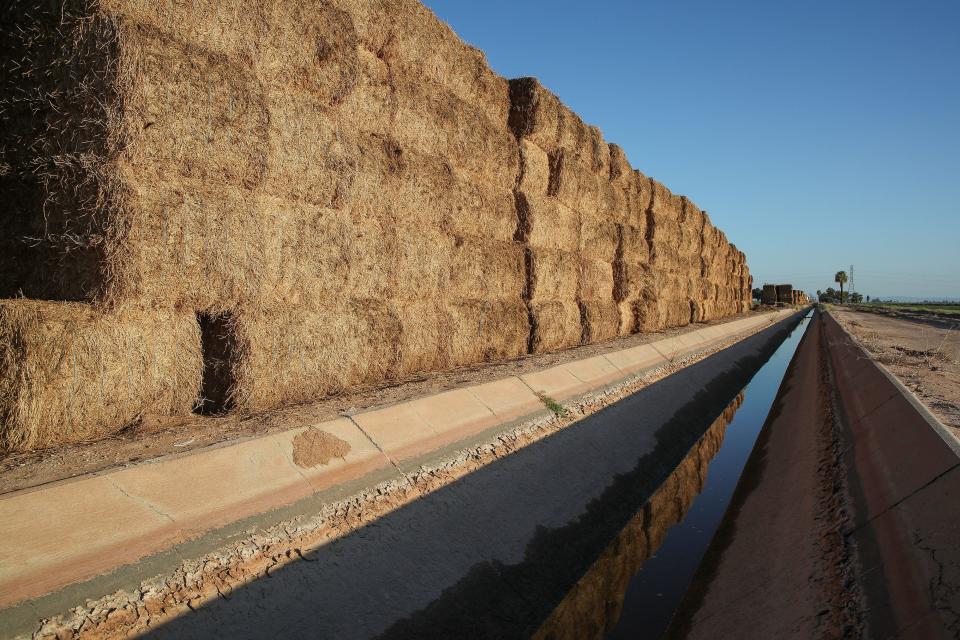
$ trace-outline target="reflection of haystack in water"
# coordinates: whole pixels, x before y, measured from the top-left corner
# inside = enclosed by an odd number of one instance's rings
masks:
[[[722,445],[726,430],[743,401],[742,391],[712,424],[683,460],[637,514],[611,543],[540,627],[534,637],[544,639],[563,639],[602,638],[615,627],[621,615],[626,591],[630,581],[661,545],[670,527],[680,522],[704,486],[710,462]]]
[[[26,436],[7,424],[3,447],[41,446],[120,429],[150,407],[157,392],[180,398],[205,389],[204,409],[256,411],[469,364],[492,362],[740,312],[750,286],[742,256],[692,203],[632,169],[623,154],[533,80],[506,81],[489,68],[482,53],[468,46],[416,0],[332,0],[325,2],[210,0],[72,0],[61,3],[13,0],[0,16],[5,38],[0,47],[1,186],[7,205],[0,213],[0,296],[76,302],[109,319],[128,309],[123,321],[157,349],[187,321],[197,325],[185,362],[207,345],[205,366],[162,379],[139,400],[110,385],[91,397],[89,386],[49,386],[45,378],[23,375],[5,397],[43,396],[60,405],[84,406],[77,429],[54,436]],[[128,356],[105,352],[108,362]]]

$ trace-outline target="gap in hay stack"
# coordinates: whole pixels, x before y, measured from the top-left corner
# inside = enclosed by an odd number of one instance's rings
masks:
[[[193,411],[201,415],[219,415],[227,412],[234,406],[230,395],[235,383],[232,366],[235,355],[235,335],[232,330],[233,314],[229,312],[214,314],[201,312],[196,314],[200,331],[203,362],[203,370],[200,394]]]

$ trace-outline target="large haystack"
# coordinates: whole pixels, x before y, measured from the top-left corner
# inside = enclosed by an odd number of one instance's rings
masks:
[[[7,38],[0,46],[4,120],[0,181],[8,208],[0,212],[0,296],[83,301],[110,319],[158,312],[190,324],[206,360],[202,410],[259,410],[462,365],[492,362],[735,313],[749,300],[749,279],[741,256],[693,204],[631,168],[624,154],[531,78],[508,82],[490,70],[482,53],[466,44],[416,0],[168,0],[68,0],[61,3],[15,0],[0,16]],[[83,414],[91,430],[121,428],[139,408]]]

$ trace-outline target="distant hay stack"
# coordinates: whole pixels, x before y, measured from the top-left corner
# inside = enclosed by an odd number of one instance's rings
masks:
[[[71,0],[59,3],[13,0],[0,16],[6,38],[0,46],[1,129],[0,187],[9,205],[0,214],[7,235],[0,239],[0,297],[83,302],[91,320],[63,324],[61,306],[38,306],[68,342],[83,339],[102,345],[104,362],[125,362],[118,329],[142,331],[146,349],[182,348],[196,375],[176,374],[176,393],[164,412],[249,412],[392,383],[434,371],[510,359],[738,313],[749,303],[749,275],[740,254],[696,205],[630,167],[625,155],[532,78],[508,81],[492,72],[481,52],[467,45],[417,0],[332,0],[308,4],[289,0]],[[97,414],[97,394],[83,400],[71,428],[60,434],[35,426],[17,447],[43,446],[115,431],[156,402],[155,388],[145,385],[142,400],[110,398]],[[67,407],[67,389],[28,374],[16,388],[52,398]],[[183,329],[174,337],[159,334],[158,313]],[[4,403],[3,416],[21,415]]]

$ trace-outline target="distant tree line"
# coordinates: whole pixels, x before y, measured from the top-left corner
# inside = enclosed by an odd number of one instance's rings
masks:
[[[820,302],[827,303],[847,303],[858,304],[864,302],[864,296],[858,292],[838,291],[829,286],[826,290],[817,290],[817,297]],[[866,301],[870,303],[870,296],[866,296]]]

